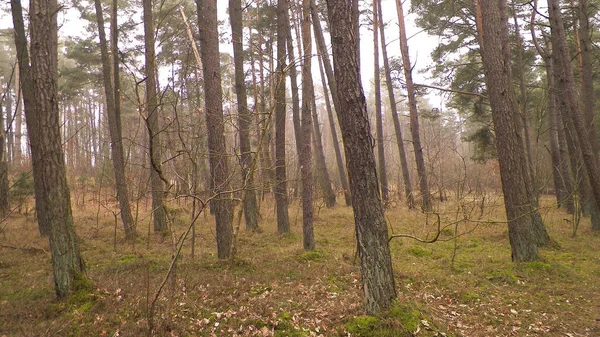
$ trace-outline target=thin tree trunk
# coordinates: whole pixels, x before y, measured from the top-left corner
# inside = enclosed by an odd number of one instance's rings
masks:
[[[319,55],[321,59],[319,63],[320,67],[324,68],[333,102],[334,110],[339,111],[339,101],[337,95],[337,90],[335,80],[331,63],[327,49],[320,21],[314,0],[311,0],[311,15],[312,15],[315,38]],[[333,114],[331,110],[331,105],[327,103],[330,128],[333,140],[333,143],[341,184],[344,191],[346,206],[350,206],[352,202],[349,187],[347,175],[343,165],[343,161],[340,148],[334,121]],[[325,81],[323,75],[323,69],[320,69],[326,100],[328,100],[328,96],[326,89]]]
[[[327,4],[332,40],[334,65],[337,87],[337,94],[340,99],[341,109],[337,111],[343,138],[351,190],[356,230],[358,252],[360,263],[364,301],[367,314],[378,314],[388,309],[396,295],[388,238],[387,226],[379,192],[375,160],[372,148],[370,128],[366,103],[361,82],[358,55],[359,46],[356,33],[358,25],[358,10],[353,4],[354,0],[328,0]]]
[[[332,108],[323,69],[323,60],[319,53],[319,67],[324,96],[330,131],[332,138],[332,146],[334,149],[338,171],[338,172],[344,193],[346,204],[346,206],[351,206],[351,200],[347,177],[347,175],[344,166],[338,137]]]
[[[404,15],[401,1],[396,1],[396,6],[399,24],[400,46],[403,63],[403,67],[407,89],[409,105],[410,125],[412,140],[416,163],[422,202],[422,210],[425,212],[431,211],[432,207],[431,196],[429,190],[422,145],[420,139],[419,124],[416,97],[416,93],[412,77],[412,71],[407,41]]]
[[[48,216],[43,220],[49,222],[45,227],[50,229],[49,238],[56,294],[59,298],[67,296],[73,289],[75,285],[75,280],[85,278],[85,269],[73,223],[69,191],[66,176],[65,162],[60,133],[57,80],[58,76],[58,52],[57,19],[58,5],[56,0],[31,0],[30,5],[30,13],[36,13],[30,16],[31,46],[31,72],[33,76],[33,85],[37,96],[36,105],[36,113],[38,122],[32,131],[37,132],[40,137],[38,152],[31,152],[35,158],[34,165],[42,165],[39,176],[34,176],[34,180],[41,180],[45,191],[44,200],[38,200],[38,204],[44,202],[47,206]]]
[[[311,65],[312,44],[311,33],[310,0],[302,0],[302,23],[301,27],[303,51],[302,82],[302,109],[301,113],[302,131],[302,139],[303,143],[301,154],[302,196],[303,230],[303,245],[305,250],[311,250],[315,249],[315,243],[313,227],[313,208],[312,163],[311,149],[312,133],[311,99],[314,95],[312,80]]]
[[[383,127],[382,105],[381,96],[380,64],[379,59],[379,25],[380,25],[377,7],[378,0],[373,0],[373,23],[374,75],[375,107],[376,133],[376,139],[378,164],[378,175],[380,183],[382,199],[385,206],[389,201],[389,192],[385,159]]]
[[[409,209],[411,209],[415,207],[414,199],[412,191],[412,186],[404,142],[401,125],[399,119],[393,85],[391,76],[391,72],[387,52],[387,48],[385,36],[385,30],[383,24],[380,24],[379,26],[385,74],[386,78],[386,83],[394,127],[399,154],[405,194],[407,204]],[[382,16],[381,1],[376,1],[378,5],[377,8],[380,19]]]
[[[288,4],[287,0],[278,0],[277,9],[277,77],[275,97],[275,151],[276,161],[274,189],[277,213],[277,227],[279,233],[288,233],[290,230],[288,210],[287,182],[286,163],[286,145],[285,141],[286,131],[286,90],[285,86],[286,50],[286,43],[288,36],[286,29],[289,23],[287,16]]]
[[[229,258],[231,251],[232,238],[233,233],[232,220],[233,215],[225,144],[220,63],[217,14],[217,0],[196,0],[199,26],[200,30],[201,56],[202,61],[205,87],[204,88],[207,126],[208,130],[208,144],[211,184],[215,200],[214,205],[216,228],[218,259],[224,259]]]
[[[21,148],[22,134],[22,113],[23,107],[21,77],[21,67],[18,63],[15,72],[15,80],[16,104],[15,117],[14,140],[14,146],[13,153],[14,157],[13,163],[19,167],[22,163],[22,152]],[[19,61],[17,59],[17,64]]]
[[[327,208],[331,208],[335,206],[336,200],[336,196],[332,188],[324,152],[322,138],[314,95],[311,103],[312,107],[312,115],[313,131],[314,135],[313,139],[313,143],[315,150],[315,159],[317,172],[316,173],[316,177],[322,191],[325,204]],[[314,93],[314,86],[313,91]]]
[[[101,0],[94,0],[98,27],[102,62],[103,76],[106,104],[106,113],[108,120],[109,129],[111,144],[111,151],[114,170],[117,193],[117,197],[120,203],[121,217],[127,238],[134,238],[136,235],[136,230],[131,211],[127,189],[127,184],[125,174],[125,164],[123,150],[121,119],[116,107],[116,101],[120,97],[115,97],[115,93],[111,76],[111,64],[108,52],[108,45],[104,28],[104,22]]]
[[[300,118],[300,102],[299,89],[297,81],[297,68],[296,68],[298,61],[295,57],[290,24],[285,24],[285,32],[287,48],[287,52],[289,63],[289,73],[292,98],[292,117],[295,140],[297,159],[297,168],[296,172],[300,172],[301,166],[300,157],[299,155],[302,150],[302,134]],[[297,197],[300,189],[300,185],[298,179],[295,179],[294,184],[294,197]],[[286,1],[288,7],[285,11],[285,22],[289,22],[289,1]]]
[[[153,14],[152,0],[143,0],[143,13],[145,44],[146,106],[146,125],[148,133],[148,138],[150,169],[150,178],[152,193],[153,229],[155,233],[163,232],[168,230],[167,225],[166,213],[164,207],[165,185],[161,177],[162,166],[161,161],[162,153],[160,131],[160,126],[158,117],[160,110],[157,97],[156,61]],[[113,0],[115,4],[112,6],[116,6],[117,0]]]
[[[11,100],[7,99],[6,114],[3,114],[2,105],[0,101],[0,219],[3,219],[9,213],[9,191],[8,170],[7,155],[6,136],[4,119],[6,116],[6,121],[10,122],[11,118],[11,112],[12,108]],[[6,96],[10,98],[11,95],[10,90],[10,82],[6,86]]]

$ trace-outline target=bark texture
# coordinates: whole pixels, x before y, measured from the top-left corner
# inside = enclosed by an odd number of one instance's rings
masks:
[[[162,155],[160,135],[159,114],[160,109],[157,97],[156,61],[153,14],[152,0],[143,0],[143,14],[145,41],[146,109],[146,121],[148,133],[150,170],[150,177],[152,193],[153,226],[154,232],[163,232],[168,230],[164,205],[165,185],[161,177],[162,163],[161,159]]]
[[[229,10],[230,22],[232,29],[232,39],[234,56],[235,76],[235,90],[237,98],[239,138],[241,155],[240,162],[243,184],[244,182],[245,195],[243,202],[246,230],[255,231],[258,229],[258,210],[252,168],[253,159],[250,141],[250,128],[252,120],[251,113],[248,108],[245,81],[243,39],[243,25],[241,0],[229,0]]]
[[[302,132],[302,152],[300,153],[301,159],[302,193],[303,235],[303,245],[305,250],[311,250],[315,249],[315,244],[313,224],[313,208],[312,163],[312,151],[311,147],[312,135],[312,117],[311,112],[312,104],[311,99],[313,99],[314,91],[312,80],[311,64],[312,44],[311,31],[310,0],[303,0],[302,5],[302,23],[301,27],[303,51],[302,82],[302,108],[301,112]]]
[[[286,97],[285,78],[287,34],[286,27],[289,23],[287,16],[288,4],[287,0],[278,0],[277,37],[277,72],[278,78],[276,86],[275,124],[275,165],[276,163],[274,190],[276,204],[278,233],[288,233],[290,230],[288,208],[287,181],[286,166],[286,146],[285,142],[286,120]]]
[[[532,194],[522,133],[517,122],[519,116],[512,86],[510,80],[510,53],[508,41],[508,32],[505,0],[480,1],[482,29],[479,34],[482,43],[481,50],[486,82],[488,90],[497,142],[498,157],[506,212],[508,221],[509,233],[513,261],[519,262],[536,260],[538,256],[538,248],[548,237],[540,217]],[[540,225],[544,233],[540,232]],[[543,235],[544,240],[540,239]]]
[[[379,24],[379,28],[380,32],[381,46],[384,65],[384,70],[386,78],[386,85],[389,99],[396,139],[399,154],[404,187],[404,191],[408,208],[411,209],[415,207],[414,199],[412,191],[412,186],[404,142],[402,131],[396,104],[396,100],[392,83],[391,73],[388,56],[387,55],[387,48],[385,36],[385,30],[383,24]],[[382,16],[381,1],[374,1],[378,4],[377,9],[380,19]]]
[[[127,238],[134,238],[136,235],[136,230],[131,211],[127,189],[127,183],[125,175],[125,166],[122,136],[121,118],[116,108],[116,98],[114,92],[113,80],[111,74],[111,64],[108,49],[108,44],[104,27],[104,20],[102,6],[100,0],[94,0],[99,35],[103,75],[103,81],[105,93],[106,105],[105,109],[108,121],[111,144],[111,150],[117,193],[117,197],[120,205],[121,217]]]
[[[399,23],[400,45],[401,53],[409,103],[410,125],[412,140],[416,163],[422,202],[421,207],[424,212],[431,211],[432,205],[425,165],[423,150],[420,139],[420,131],[416,98],[416,93],[412,77],[412,71],[407,41],[404,15],[401,1],[396,1],[397,14]]]
[[[67,296],[73,289],[76,280],[85,277],[85,269],[74,227],[68,186],[66,176],[65,162],[61,139],[59,116],[57,80],[58,76],[57,48],[58,44],[57,29],[57,19],[58,5],[56,0],[31,0],[30,5],[31,58],[31,73],[33,77],[33,85],[37,96],[36,103],[37,122],[34,131],[40,136],[37,153],[32,152],[34,165],[41,165],[40,176],[34,176],[34,180],[40,180],[45,191],[44,199],[36,202],[46,204],[47,216],[43,221],[48,221],[46,227],[50,229],[49,238],[56,294],[59,298]]]
[[[352,4],[354,0],[328,0],[327,4],[332,40],[334,65],[337,87],[337,92],[342,109],[337,111],[343,138],[351,192],[354,197],[352,201],[354,214],[365,306],[367,314],[376,314],[388,309],[396,295],[388,239],[388,231],[379,192],[375,160],[373,152],[366,102],[361,84],[358,54],[359,46],[356,34],[358,23],[358,8]]]
[[[211,186],[214,197],[214,209],[216,228],[218,259],[225,259],[230,257],[233,232],[232,221],[233,216],[224,131],[221,76],[220,71],[218,24],[217,19],[217,0],[196,0],[200,32],[201,56],[203,69],[206,118],[208,133],[208,144]]]

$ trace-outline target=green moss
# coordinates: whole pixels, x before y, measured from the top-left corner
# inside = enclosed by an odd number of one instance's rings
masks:
[[[424,257],[431,256],[432,253],[431,250],[424,248],[421,246],[413,246],[407,249],[407,251],[408,253],[417,257]]]
[[[464,293],[463,293],[461,297],[462,302],[466,303],[470,303],[479,301],[481,299],[479,295],[475,293],[468,291]]]
[[[346,328],[347,332],[353,335],[358,337],[365,336],[372,336],[373,332],[381,328],[381,321],[379,318],[371,316],[356,316],[346,323]]]
[[[318,250],[306,251],[299,255],[299,260],[303,261],[304,262],[308,262],[310,261],[315,262],[323,260],[325,257],[324,251],[316,249]]]
[[[119,259],[119,262],[122,263],[130,263],[136,260],[136,255],[132,254],[124,254],[126,255],[122,255]]]
[[[421,317],[420,311],[410,304],[396,304],[390,309],[389,314],[390,318],[398,321],[402,328],[412,333],[418,329],[420,323]]]

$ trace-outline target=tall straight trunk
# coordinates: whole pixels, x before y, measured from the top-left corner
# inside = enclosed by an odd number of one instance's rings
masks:
[[[384,25],[380,24],[379,26],[382,52],[386,81],[387,90],[388,94],[396,138],[397,145],[399,154],[405,194],[407,204],[409,209],[411,209],[415,207],[410,176],[402,131],[401,125],[399,119],[396,102],[392,81],[389,60],[387,54],[387,49]],[[377,10],[380,18],[382,18],[381,1],[377,1]]]
[[[311,250],[315,249],[315,243],[313,227],[313,208],[312,163],[311,148],[312,132],[311,100],[314,95],[312,79],[311,64],[312,44],[311,33],[310,0],[302,0],[302,23],[301,27],[303,51],[302,55],[303,59],[302,72],[302,109],[301,113],[302,131],[302,149],[301,155],[302,197],[303,231],[303,245],[305,250]]]
[[[241,0],[229,0],[229,8],[230,22],[232,29],[232,39],[234,56],[235,76],[235,89],[237,98],[240,151],[241,151],[240,162],[242,177],[244,183],[245,195],[243,203],[246,229],[255,232],[258,228],[257,211],[257,204],[252,167],[253,158],[250,141],[251,114],[248,108],[245,81],[243,39],[243,25]]]
[[[165,185],[161,177],[162,171],[162,166],[161,161],[162,153],[160,131],[160,126],[158,117],[160,110],[157,97],[156,62],[153,14],[152,0],[143,0],[144,41],[145,45],[146,107],[146,125],[148,133],[148,146],[149,151],[151,192],[152,196],[153,228],[154,232],[163,232],[168,230],[164,205]],[[113,8],[116,8],[116,0],[114,0]]]
[[[432,207],[431,197],[429,189],[425,163],[424,159],[423,150],[420,139],[418,113],[417,108],[416,93],[412,77],[412,71],[407,41],[404,15],[401,1],[396,1],[396,6],[399,24],[400,46],[403,64],[403,68],[406,82],[409,105],[410,125],[413,147],[414,150],[422,202],[422,210],[426,212],[431,211]]]
[[[551,157],[553,169],[553,176],[558,206],[563,207],[570,213],[574,213],[573,192],[573,186],[571,176],[568,165],[569,165],[565,154],[565,142],[560,142],[559,132],[564,139],[562,128],[563,128],[557,108],[556,99],[557,101],[552,57],[545,54],[543,57],[546,63],[546,70],[548,86],[548,108],[550,123],[549,132]]]
[[[387,226],[379,192],[375,159],[372,149],[371,136],[366,101],[361,84],[358,54],[359,45],[355,34],[358,24],[358,11],[352,4],[353,0],[328,0],[327,5],[332,39],[333,57],[337,87],[337,94],[340,99],[341,109],[337,111],[343,138],[352,198],[355,222],[358,252],[360,259],[360,265],[365,307],[368,314],[378,314],[388,309],[396,295],[388,238]]]
[[[301,168],[300,156],[299,155],[302,150],[302,134],[300,118],[300,104],[299,87],[297,81],[297,70],[296,66],[297,61],[295,56],[290,24],[286,24],[284,28],[285,32],[288,58],[289,64],[289,74],[292,99],[292,118],[297,158],[297,168],[296,172],[299,172]],[[296,179],[294,183],[294,197],[297,197],[300,189],[298,180]],[[288,7],[285,11],[285,22],[289,22],[290,18],[289,13],[289,1],[286,1]]]
[[[519,27],[519,23],[516,12],[515,10],[513,13],[514,26],[517,43],[516,50],[517,48],[517,76],[519,81],[520,107],[522,126],[524,137],[524,145],[525,147],[528,170],[532,184],[532,189],[537,200],[538,189],[536,187],[535,165],[534,167],[529,121],[529,116],[527,105],[527,90],[525,80],[524,69],[526,66],[523,55],[524,50],[522,37],[521,36]]]
[[[35,92],[26,36],[23,18],[21,0],[11,0],[11,10],[14,28],[15,43],[19,69],[21,90],[23,97],[24,108],[30,152],[40,154],[40,139],[41,135],[37,133],[38,127],[38,116],[36,104],[37,98]],[[45,202],[46,198],[46,191],[40,179],[34,179],[34,191],[36,203],[36,211],[39,231],[42,236],[49,236],[50,232],[48,216],[49,211]],[[42,158],[30,156],[33,164],[33,175],[38,177],[42,175],[43,163],[38,161]]]
[[[6,113],[4,115],[3,111],[2,102],[0,102],[0,218],[2,221],[9,212],[9,190],[8,173],[7,152],[5,126],[4,119],[6,116],[6,121],[10,122],[12,106],[10,99],[7,99]],[[7,98],[11,97],[10,88],[10,83],[6,85],[6,96]],[[0,87],[2,87],[1,82]]]
[[[17,66],[15,70],[15,83],[16,103],[15,116],[14,139],[13,146],[14,144],[13,153],[13,164],[19,166],[21,165],[22,157],[21,143],[22,139],[22,118],[23,104],[22,95],[21,76],[20,65],[18,64],[19,60],[17,58]]]
[[[311,0],[311,12],[316,42],[319,55],[321,59],[320,66],[324,68],[333,102],[334,109],[339,112],[339,101],[337,95],[337,89],[332,67],[325,41],[323,31],[314,0]],[[331,110],[331,105],[327,102],[330,128],[333,140],[333,144],[336,155],[336,159],[342,187],[344,190],[345,201],[347,206],[351,206],[351,197],[347,175],[343,166],[343,161],[339,144],[332,111]],[[326,90],[325,86],[325,82],[323,78],[323,69],[320,69],[324,91]],[[328,99],[326,92],[325,94],[326,100]]]
[[[560,10],[560,2],[557,0],[548,0],[550,21],[552,32],[552,43],[554,47],[555,76],[558,92],[558,96],[565,101],[565,112],[563,116],[565,123],[570,123],[573,129],[576,145],[580,150],[589,181],[589,190],[590,196],[593,200],[591,206],[592,212],[598,214],[600,209],[600,170],[590,137],[590,125],[586,123],[584,116],[580,108],[575,87],[573,71],[570,62],[570,57],[564,28],[564,24]],[[594,225],[595,228],[600,225]]]
[[[322,191],[324,200],[326,207],[331,208],[335,206],[336,200],[336,196],[331,185],[331,181],[328,170],[325,157],[319,120],[314,95],[311,100],[313,131],[314,136],[313,139],[313,143],[315,150],[316,173],[318,182]],[[314,86],[313,91],[314,93]]]
[[[231,197],[224,131],[224,123],[222,99],[222,89],[220,67],[219,40],[217,14],[217,0],[196,0],[199,26],[200,30],[201,56],[203,68],[206,117],[208,132],[208,145],[210,168],[210,175],[214,199],[214,210],[216,226],[217,246],[218,258],[223,260],[230,257],[233,232],[232,222],[233,212]]]
[[[34,165],[42,165],[39,176],[34,176],[34,180],[41,180],[45,191],[44,200],[37,200],[38,204],[44,202],[48,213],[44,221],[48,221],[46,227],[50,229],[49,238],[56,294],[59,298],[67,296],[73,289],[75,285],[75,280],[85,277],[85,270],[83,260],[80,254],[78,239],[75,232],[71,208],[70,198],[66,175],[65,162],[60,133],[57,81],[58,75],[58,55],[57,50],[58,42],[57,13],[59,8],[56,0],[31,0],[30,5],[30,13],[36,13],[30,16],[31,46],[31,73],[33,77],[33,86],[37,96],[36,107],[37,123],[32,131],[37,132],[40,137],[37,152],[31,151],[34,158]]]
[[[279,233],[288,233],[290,230],[288,208],[286,161],[286,145],[285,141],[286,131],[286,89],[285,85],[286,51],[286,44],[288,37],[286,27],[289,23],[287,16],[288,4],[287,0],[278,0],[277,9],[277,79],[275,97],[275,149],[276,161],[274,189],[277,213],[277,227]]]
[[[108,45],[104,28],[104,21],[101,0],[94,0],[99,34],[100,46],[102,62],[103,77],[103,81],[106,99],[106,112],[108,123],[110,136],[111,150],[117,193],[117,197],[119,201],[122,220],[126,236],[130,238],[136,237],[136,230],[131,211],[127,189],[127,184],[125,174],[125,166],[122,136],[121,119],[119,111],[117,109],[116,101],[120,97],[116,97],[113,84],[113,79],[111,75],[111,62],[108,51]]]
[[[344,193],[346,203],[346,207],[351,205],[351,198],[348,183],[347,175],[344,166],[338,137],[332,108],[323,69],[323,59],[319,53],[319,67],[321,80],[328,118],[328,122],[332,139],[332,145],[334,149],[338,171],[338,172]]]
[[[378,175],[380,184],[382,199],[385,206],[389,201],[389,191],[387,179],[387,173],[385,159],[383,124],[381,92],[380,67],[379,56],[379,29],[380,21],[377,9],[379,0],[373,0],[373,27],[374,71],[375,110],[376,130],[376,139],[378,164]]]
[[[538,247],[549,241],[532,193],[522,135],[516,115],[517,107],[510,79],[510,53],[508,39],[508,24],[506,14],[506,0],[480,2],[482,27],[479,33],[479,39],[484,44],[480,46],[484,68],[486,82],[490,96],[490,103],[492,107],[492,115],[496,134],[498,154],[505,207],[507,215],[511,248],[513,261],[519,262],[536,260],[538,256]]]

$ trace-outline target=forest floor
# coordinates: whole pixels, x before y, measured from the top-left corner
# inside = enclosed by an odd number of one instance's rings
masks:
[[[407,237],[393,238],[390,243],[399,298],[393,309],[379,318],[363,316],[360,274],[355,252],[352,208],[339,205],[332,209],[315,207],[315,234],[318,250],[306,253],[302,248],[301,212],[296,201],[290,208],[292,235],[277,235],[273,205],[266,201],[262,207],[261,233],[239,231],[237,258],[231,263],[217,261],[214,227],[210,216],[201,215],[197,223],[195,257],[191,257],[190,238],[186,240],[173,272],[151,310],[154,297],[170,266],[176,240],[188,227],[190,205],[172,205],[176,217],[173,236],[148,235],[148,219],[141,219],[136,243],[124,241],[121,226],[115,231],[113,214],[89,201],[85,208],[74,206],[75,219],[90,282],[81,282],[79,289],[70,299],[60,301],[55,298],[47,239],[39,237],[36,224],[31,216],[14,215],[1,225],[0,242],[0,336],[145,336],[151,324],[155,336],[575,336],[600,336],[600,235],[591,232],[588,219],[583,219],[576,236],[572,237],[571,216],[552,206],[552,198],[544,197],[542,215],[556,246],[541,250],[541,262],[512,264],[501,199],[487,201],[482,211],[480,202],[458,205],[451,202],[440,203],[436,213],[427,215],[406,209],[402,204],[392,205],[387,212],[391,235],[406,234],[428,240],[435,238],[439,213],[441,234],[437,242],[426,244]]]

